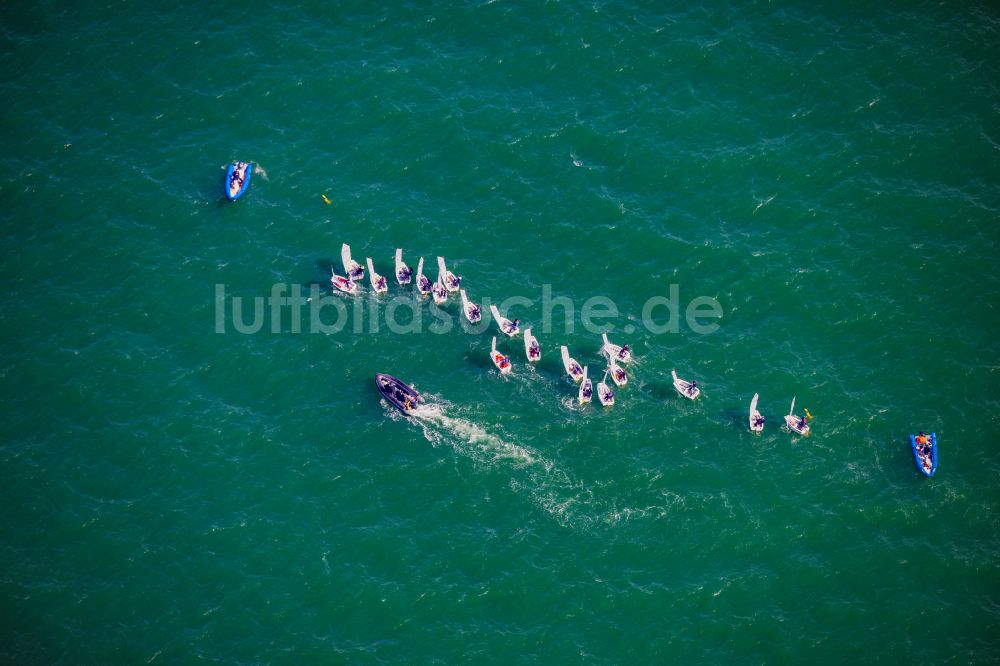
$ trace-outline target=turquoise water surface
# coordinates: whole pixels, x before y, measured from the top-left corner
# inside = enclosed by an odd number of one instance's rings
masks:
[[[20,3],[0,9],[3,113],[0,209],[3,236],[2,383],[1,659],[11,663],[981,663],[999,660],[998,488],[1000,237],[1000,13],[991,4],[490,2],[176,5]],[[488,358],[493,326],[464,327],[455,297],[438,309],[391,281],[396,247],[435,280],[441,255],[477,304],[496,303],[539,336],[543,360],[529,367],[520,338],[497,340],[515,370],[501,379]],[[614,407],[579,406],[558,355],[562,344],[600,380],[601,331],[636,354]],[[344,243],[391,279],[389,294],[333,295],[328,281]],[[402,377],[428,399],[419,419],[406,419],[380,399],[371,380],[377,371]],[[937,432],[941,466],[931,480],[917,473],[906,437],[919,430]],[[256,164],[248,194],[231,204],[221,194],[225,168],[237,158]],[[815,417],[805,440],[779,427],[793,397]],[[768,424],[760,437],[747,432],[746,409],[755,391]],[[699,400],[685,401],[672,389],[671,369],[701,384]],[[698,304],[722,317],[685,318]]]

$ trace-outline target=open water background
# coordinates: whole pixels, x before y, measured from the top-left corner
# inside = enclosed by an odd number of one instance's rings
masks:
[[[1000,13],[992,3],[873,2],[621,2],[265,3],[14,3],[0,8],[0,230],[2,234],[0,342],[0,659],[15,663],[581,663],[994,662],[1000,657],[998,304],[1000,180]],[[439,315],[403,291],[345,299],[341,331],[310,334],[306,309],[297,335],[288,309],[253,335],[234,330],[233,297],[243,298],[245,321],[274,284],[323,286],[344,242],[388,275],[396,246],[410,263],[445,255],[475,301],[528,298],[510,311],[539,335],[544,360],[526,368],[520,340],[499,342],[516,363],[511,378],[498,377],[487,357],[491,333],[428,330],[460,315],[453,299]],[[606,320],[613,341],[631,343],[637,359],[613,409],[577,408],[557,355],[562,343],[599,375],[598,336],[583,327],[579,308],[594,295],[612,300],[620,315]],[[683,307],[700,295],[716,299],[724,312],[716,333],[655,333],[642,323],[643,305],[675,284]],[[377,398],[373,373],[390,372],[413,384],[434,403],[419,423],[402,418]],[[917,474],[906,437],[919,429],[938,432],[941,463],[933,480]],[[236,158],[257,164],[249,194],[231,205],[220,194],[225,165]],[[806,441],[778,428],[792,396],[816,417]],[[422,317],[419,333],[395,334],[384,323],[392,302]],[[543,289],[576,305],[543,332]],[[769,424],[760,438],[746,432],[745,408],[756,391]],[[695,404],[672,392],[671,368],[703,385]]]

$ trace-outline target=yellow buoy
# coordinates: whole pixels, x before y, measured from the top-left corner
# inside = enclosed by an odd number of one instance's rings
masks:
[[[327,205],[331,204],[331,202],[327,197],[325,194],[321,194],[322,198]]]

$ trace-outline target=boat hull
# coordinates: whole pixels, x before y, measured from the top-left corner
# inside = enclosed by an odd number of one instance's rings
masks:
[[[376,373],[375,378],[376,387],[384,399],[403,413],[409,415],[412,409],[421,404],[421,397],[417,391],[397,378],[387,374]]]
[[[230,164],[227,170],[225,181],[225,195],[229,201],[234,201],[241,197],[248,189],[253,169],[253,163],[248,163],[243,181],[240,187],[235,194],[232,194],[232,182],[235,171],[236,164]]]
[[[936,439],[936,434],[932,432],[930,435],[931,459],[931,469],[926,469],[922,462],[919,454],[915,436],[911,434],[910,437],[911,448],[917,468],[923,474],[928,477],[932,477],[936,472],[938,465],[938,455]]]

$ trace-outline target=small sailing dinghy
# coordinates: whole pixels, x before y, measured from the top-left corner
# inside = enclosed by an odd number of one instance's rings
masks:
[[[248,189],[253,168],[251,163],[238,161],[229,165],[227,171],[225,181],[225,193],[228,200],[234,201],[243,195]]]
[[[353,294],[357,292],[357,285],[348,278],[336,274],[333,268],[331,266],[331,282],[334,288],[342,292]]]
[[[764,427],[765,420],[762,414],[757,409],[759,395],[755,393],[750,404],[749,413],[749,426],[751,431],[756,434],[760,434]]]
[[[599,384],[597,388],[599,400],[603,406],[610,406],[614,404],[614,391],[607,385],[606,380],[608,374],[606,370],[605,376]]]
[[[421,403],[421,398],[418,392],[397,378],[387,374],[375,373],[375,384],[382,397],[406,415],[410,416],[410,411]]]
[[[792,431],[802,436],[808,436],[810,431],[806,416],[799,417],[794,414],[795,398],[794,396],[790,408],[789,414],[785,415],[784,419],[788,428]]]
[[[343,243],[341,253],[342,262],[347,277],[356,282],[361,281],[364,275],[364,270],[360,264],[352,259],[349,245]]]
[[[416,288],[419,293],[423,295],[427,295],[431,293],[432,285],[429,279],[424,275],[422,270],[424,261],[423,256],[418,260],[418,265],[416,279]]]
[[[621,387],[627,384],[627,376],[623,368],[622,368],[616,364],[613,355],[609,360],[608,372],[616,385]]]
[[[922,432],[916,438],[912,433],[909,437],[916,464],[921,473],[928,477],[932,477],[935,473],[938,466],[938,457],[936,435],[933,431],[928,439]],[[922,437],[924,441],[919,442],[917,440]]]
[[[502,375],[507,374],[511,372],[512,366],[509,358],[496,350],[496,339],[495,335],[492,339],[491,358],[494,364]]]
[[[433,298],[435,304],[440,305],[447,301],[448,292],[441,281],[440,276],[437,281],[433,285],[431,291]]]
[[[683,396],[692,400],[696,399],[700,394],[700,390],[697,385],[697,381],[689,381],[679,378],[674,370],[672,370],[673,383],[676,390]]]
[[[409,284],[411,282],[412,270],[402,261],[402,249],[397,247],[395,257],[395,273],[397,281],[399,285]]]
[[[621,347],[610,342],[606,333],[602,333],[602,338],[603,344],[600,351],[601,354],[606,356],[610,360],[614,360],[621,363],[627,363],[631,361],[631,352],[627,344]]]
[[[369,257],[365,259],[369,273],[370,280],[373,290],[377,293],[386,293],[388,290],[387,281],[385,277],[376,273],[373,267],[372,259]]]
[[[535,362],[540,360],[541,354],[541,349],[536,337],[531,334],[531,329],[527,328],[524,332],[524,338],[526,357],[529,362]]]
[[[496,306],[491,304],[490,309],[491,313],[501,332],[502,332],[509,337],[513,337],[517,335],[519,331],[519,319],[512,321],[502,316]]]
[[[439,278],[447,290],[447,291],[452,292],[458,291],[460,284],[460,278],[457,278],[452,272],[448,271],[445,265],[444,257],[438,256],[437,259],[439,271]]]
[[[469,322],[476,325],[481,319],[481,310],[479,306],[468,299],[463,288],[460,292],[462,303],[462,310]]]
[[[588,371],[588,367],[584,365],[582,379],[579,389],[578,398],[579,405],[591,402],[593,393],[593,387],[592,380],[589,379],[587,375]]]
[[[561,346],[561,355],[566,373],[575,381],[581,381],[583,377],[583,369],[578,362],[569,355],[568,347],[564,346]]]

